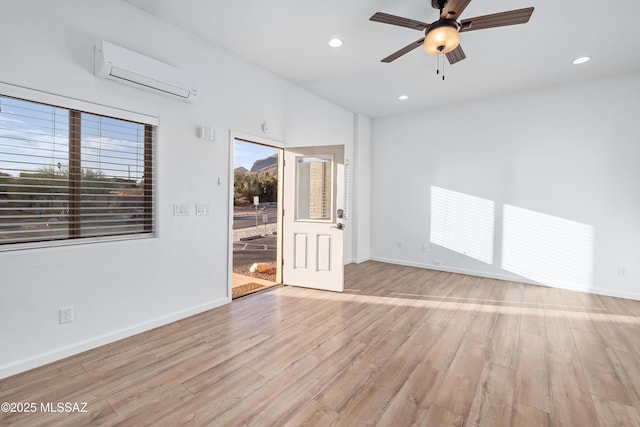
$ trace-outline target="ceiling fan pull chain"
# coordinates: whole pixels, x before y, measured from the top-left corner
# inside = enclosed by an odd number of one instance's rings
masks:
[[[437,69],[436,74],[439,75],[440,73],[439,67],[440,65],[439,66],[440,59],[440,55],[437,55],[436,58],[436,67]]]
[[[444,55],[439,55],[443,57],[442,62],[442,69],[443,67],[442,79],[444,82],[445,78],[445,64]]]

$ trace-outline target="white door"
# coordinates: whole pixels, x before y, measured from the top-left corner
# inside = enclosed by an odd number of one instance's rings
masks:
[[[344,187],[344,146],[327,146],[321,147],[285,148],[284,179],[283,255],[283,280],[285,284],[341,292],[344,287],[343,237]]]

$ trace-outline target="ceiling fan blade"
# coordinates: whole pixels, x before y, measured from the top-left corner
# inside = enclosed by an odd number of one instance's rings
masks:
[[[457,20],[464,10],[467,7],[471,0],[449,0],[443,10],[440,16],[443,19],[452,19]]]
[[[535,8],[532,7],[487,15],[466,19],[460,21],[460,32],[464,32],[490,28],[521,24],[528,22]]]
[[[420,46],[424,44],[424,37],[418,40],[417,40],[397,51],[385,58],[380,61],[382,62],[389,63],[395,60]]]
[[[452,65],[466,58],[466,56],[460,44],[459,46],[452,51],[446,54],[446,55],[448,62]]]
[[[370,19],[372,21],[395,25],[413,29],[418,30],[424,30],[430,27],[431,24],[407,18],[397,16],[380,12],[376,12]]]

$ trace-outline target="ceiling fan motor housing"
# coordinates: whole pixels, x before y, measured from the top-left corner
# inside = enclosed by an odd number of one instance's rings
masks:
[[[448,2],[447,0],[431,0],[431,4],[434,9],[436,9],[440,10],[444,8]]]

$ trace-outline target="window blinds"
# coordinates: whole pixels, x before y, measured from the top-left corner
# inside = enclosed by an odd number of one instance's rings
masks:
[[[153,126],[9,97],[0,96],[0,245],[82,238],[148,234],[154,231],[153,192]]]

